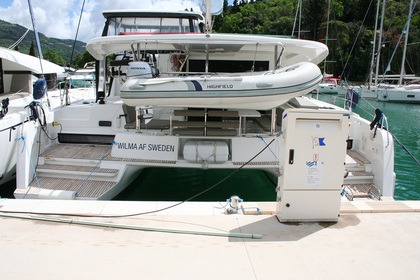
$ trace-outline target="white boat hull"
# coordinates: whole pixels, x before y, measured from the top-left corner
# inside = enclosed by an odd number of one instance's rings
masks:
[[[0,162],[0,184],[5,183],[14,178],[15,169],[17,154],[17,148],[18,144],[15,140],[20,136],[22,126],[18,124],[23,121],[23,117],[18,113],[13,113],[5,116],[0,122],[0,142],[2,143],[0,146],[0,154],[2,155],[2,159]],[[16,126],[15,130],[12,128]]]
[[[376,87],[372,86],[368,87],[363,86],[362,88],[361,86],[361,97],[365,99],[377,99],[377,91]]]
[[[377,91],[377,97],[379,101],[397,102],[408,103],[420,103],[420,88],[410,87],[397,87],[393,88],[379,88]]]
[[[326,94],[338,94],[338,89],[336,85],[328,84],[324,84],[320,83],[318,89],[319,93]]]

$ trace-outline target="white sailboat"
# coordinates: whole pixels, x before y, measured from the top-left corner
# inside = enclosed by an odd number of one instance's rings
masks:
[[[377,91],[377,97],[379,101],[399,102],[408,103],[416,103],[420,104],[420,87],[418,84],[402,85],[403,79],[406,75],[405,71],[405,67],[406,53],[409,35],[410,24],[413,11],[415,7],[413,7],[413,0],[411,0],[409,9],[408,18],[403,34],[405,35],[404,45],[402,59],[400,74],[398,78],[398,84],[395,86],[380,87]],[[388,66],[389,66],[391,62],[393,57],[391,57]],[[420,81],[420,76],[417,80]]]
[[[376,61],[375,74],[370,70],[369,83],[367,87],[362,87],[361,92],[363,98],[374,98],[380,101],[400,102],[407,103],[420,103],[420,93],[418,85],[414,84],[403,85],[402,83],[403,79],[416,81],[416,77],[414,77],[405,73],[405,57],[408,40],[409,28],[413,10],[413,0],[410,3],[408,18],[402,34],[405,38],[402,61],[400,73],[399,75],[386,75],[390,68],[393,57],[393,54],[384,73],[380,79],[379,66],[381,52],[383,23],[385,14],[386,1],[382,1],[382,8],[380,30],[378,37],[377,51],[375,53],[376,37],[376,32],[374,37],[373,50],[371,64],[371,69],[374,69],[374,64]],[[377,13],[376,18],[378,22],[379,14],[380,0],[378,0],[377,7]],[[398,85],[385,83],[387,81],[392,81],[398,80]],[[375,78],[373,83],[373,74]],[[377,25],[375,23],[375,31]],[[396,47],[397,49],[399,42]]]

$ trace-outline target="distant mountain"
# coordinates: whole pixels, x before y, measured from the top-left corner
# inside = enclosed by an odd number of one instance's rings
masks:
[[[71,55],[74,40],[70,39],[64,39],[50,38],[41,33],[38,33],[40,40],[43,53],[50,49],[56,52],[64,58],[68,62],[69,62]],[[27,28],[24,27],[17,24],[13,24],[2,20],[0,20],[0,46],[7,48],[13,44],[26,32]],[[35,52],[38,53],[36,45],[35,37],[34,33],[31,29],[26,36],[18,46],[18,50],[22,53],[29,54],[29,50],[32,42],[34,43],[35,48]],[[75,50],[74,49],[73,61],[77,55],[82,53],[86,51],[85,47],[86,43],[80,41],[76,41]]]

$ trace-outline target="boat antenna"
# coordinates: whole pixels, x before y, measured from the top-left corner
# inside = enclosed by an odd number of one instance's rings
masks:
[[[205,17],[205,31],[207,34],[211,33],[212,28],[211,23],[212,23],[211,16],[211,10],[210,12],[211,6],[211,2],[210,0],[206,0],[205,2],[206,6]]]
[[[83,2],[81,12],[79,18],[78,24],[75,37],[73,44],[70,60],[69,64],[70,63],[73,61],[73,57],[76,43],[78,35],[80,25],[83,12],[85,3],[85,0],[83,0]]]
[[[202,0],[200,6],[201,11],[202,11],[205,16],[205,30],[204,30],[206,34],[210,34],[212,31],[213,22],[212,19],[212,15],[220,15],[223,11],[224,2],[221,0]]]

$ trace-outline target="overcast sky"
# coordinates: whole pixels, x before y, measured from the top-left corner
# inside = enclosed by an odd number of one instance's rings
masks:
[[[104,19],[102,15],[102,10],[121,9],[160,9],[181,10],[193,8],[196,11],[200,11],[199,6],[199,0],[85,0],[85,4],[78,36],[78,40],[86,42],[93,37],[100,36],[104,23]],[[76,32],[83,1],[84,0],[31,0],[37,31],[49,37],[64,39],[74,39]],[[28,0],[0,0],[0,19],[9,22],[19,24],[32,30],[32,25],[28,5]]]

